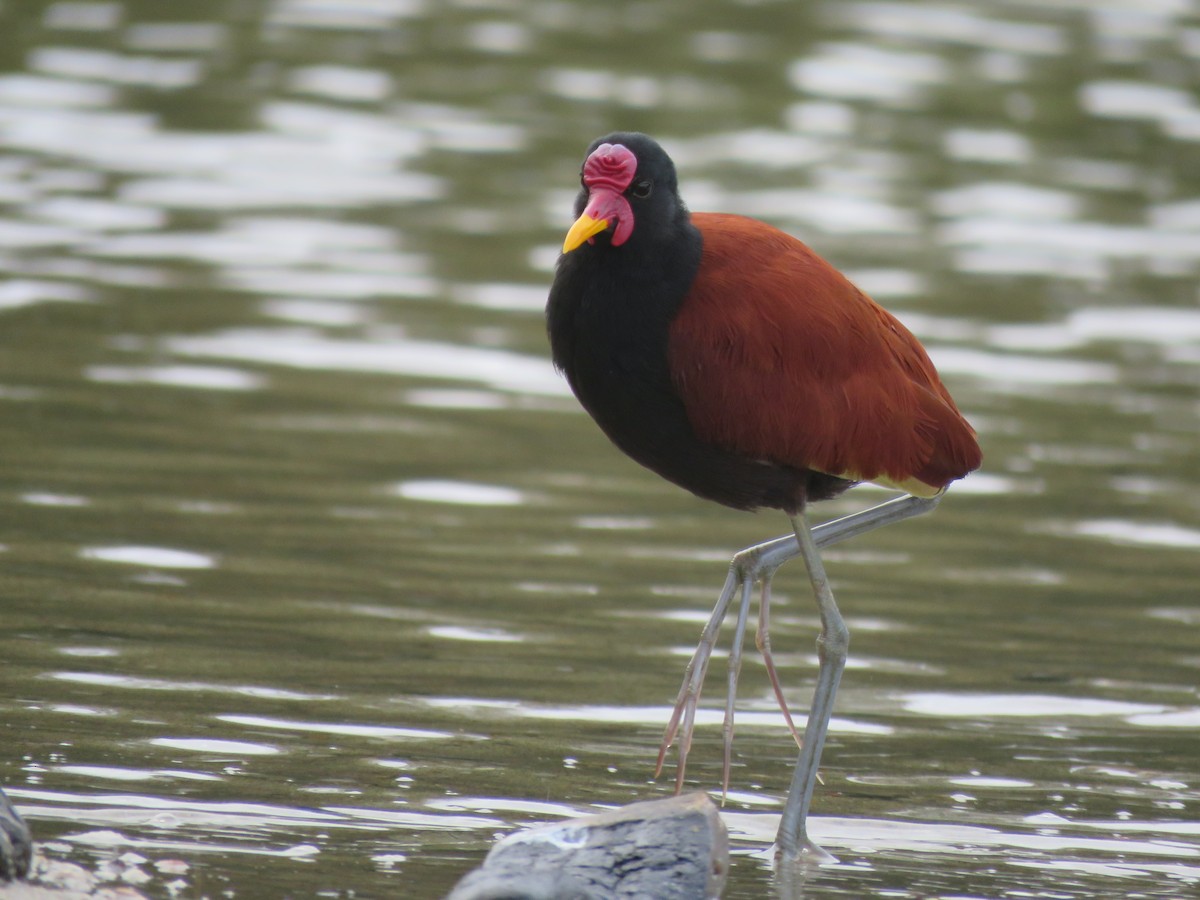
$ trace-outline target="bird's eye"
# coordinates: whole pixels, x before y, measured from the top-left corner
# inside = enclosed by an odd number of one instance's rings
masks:
[[[641,180],[632,185],[630,192],[634,198],[643,199],[650,196],[653,187],[651,180]]]

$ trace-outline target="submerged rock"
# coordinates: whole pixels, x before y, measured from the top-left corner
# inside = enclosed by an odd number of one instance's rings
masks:
[[[25,878],[28,874],[32,857],[32,837],[29,828],[5,794],[0,789],[0,881],[4,881]]]

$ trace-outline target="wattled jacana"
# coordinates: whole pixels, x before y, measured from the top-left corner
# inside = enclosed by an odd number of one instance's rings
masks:
[[[690,213],[678,193],[674,164],[657,142],[639,133],[612,133],[588,148],[575,207],[577,219],[566,236],[546,310],[553,359],[583,406],[622,452],[672,482],[700,496],[737,509],[775,508],[787,513],[795,533],[736,553],[722,593],[688,668],[660,749],[658,771],[671,741],[679,739],[678,789],[682,784],[697,702],[716,635],[735,592],[741,595],[726,705],[724,781],[728,787],[736,681],[747,614],[754,584],[762,585],[757,639],[777,698],[791,726],[771,654],[768,624],[771,578],[780,564],[798,555],[804,559],[820,614],[817,685],[777,839],[777,852],[786,858],[823,854],[807,837],[806,820],[832,707],[846,656],[848,635],[828,583],[817,548],[933,508],[949,484],[980,466],[981,453],[973,430],[956,407],[925,351],[908,330],[803,243],[764,222],[728,214]],[[808,503],[835,497],[858,482],[874,482],[909,495],[813,529],[805,516]]]

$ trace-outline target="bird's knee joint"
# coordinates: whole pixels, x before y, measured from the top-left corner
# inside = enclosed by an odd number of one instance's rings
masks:
[[[840,660],[844,662],[848,654],[849,638],[849,631],[844,622],[840,621],[828,623],[822,630],[817,639],[818,656],[822,660]]]
[[[764,569],[762,562],[762,553],[760,547],[751,547],[737,553],[731,558],[730,567],[740,581],[758,581],[764,578],[768,580],[773,576],[774,568]]]

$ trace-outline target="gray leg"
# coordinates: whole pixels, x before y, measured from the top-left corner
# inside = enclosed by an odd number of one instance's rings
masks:
[[[660,746],[654,777],[661,774],[667,751],[678,735],[679,760],[676,781],[676,791],[681,790],[692,739],[694,717],[708,665],[718,633],[735,593],[741,593],[740,619],[744,616],[750,590],[756,582],[763,583],[765,603],[769,603],[769,584],[776,570],[785,562],[801,554],[797,536],[793,533],[742,550],[733,557],[727,578],[712,614],[703,630],[700,642],[685,671],[683,682]],[[883,526],[922,514],[933,509],[940,500],[940,496],[927,499],[903,496],[811,529],[811,536],[816,548],[828,546]],[[770,642],[769,631],[761,620],[757,637],[761,647],[765,647],[769,674],[775,670],[769,652]],[[726,726],[731,732],[733,696],[728,696],[726,705],[727,713]],[[776,678],[772,679],[785,716],[790,721],[790,714],[784,706]],[[726,773],[730,764],[727,754],[725,765]]]
[[[799,858],[802,853],[824,855],[807,838],[806,821],[835,697],[847,656],[849,633],[835,602],[813,534],[803,513],[792,518],[800,553],[805,562],[821,620],[821,630],[817,640],[819,666],[816,685],[804,734],[803,744],[792,780],[777,839],[777,854],[786,860]]]
[[[933,510],[941,500],[942,494],[931,498],[922,498],[906,495],[875,506],[811,528],[816,548],[823,548],[860,535],[880,527],[914,517]],[[773,571],[785,562],[801,554],[797,539],[792,533],[750,548],[742,553],[759,551],[760,569]]]

